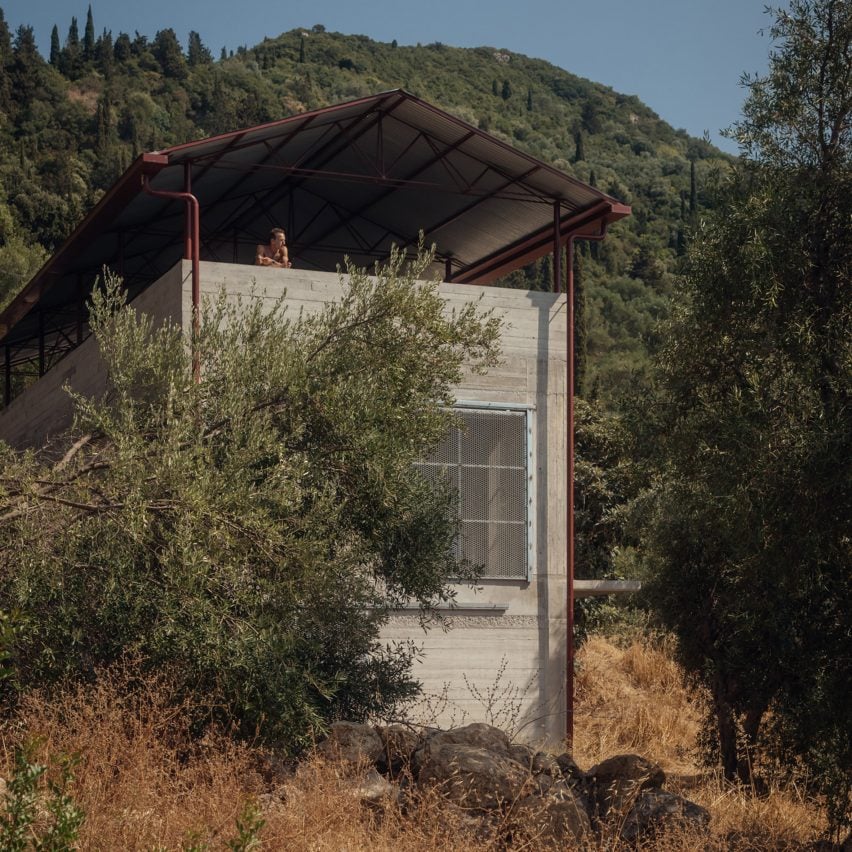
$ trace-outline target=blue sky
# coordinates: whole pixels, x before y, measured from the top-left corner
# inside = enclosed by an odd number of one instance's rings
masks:
[[[221,47],[249,46],[293,28],[322,24],[329,30],[367,35],[382,42],[396,39],[401,44],[438,42],[465,47],[488,45],[545,59],[571,72],[610,86],[623,94],[635,94],[670,124],[698,137],[708,130],[712,142],[733,153],[736,149],[718,133],[738,118],[744,94],[739,82],[742,72],[764,72],[770,45],[768,35],[759,33],[771,23],[762,0],[519,0],[424,0],[368,0],[286,0],[280,3],[251,0],[208,0],[203,4],[156,0],[107,2],[94,0],[92,7],[96,31],[139,32],[152,37],[157,30],[171,26],[185,46],[188,32],[194,28],[218,58]],[[48,53],[51,27],[56,23],[63,41],[73,14],[83,30],[88,0],[0,0],[11,31],[23,23],[33,26],[40,51]]]

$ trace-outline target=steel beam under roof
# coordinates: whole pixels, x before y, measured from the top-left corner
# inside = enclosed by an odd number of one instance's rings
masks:
[[[26,349],[28,341],[36,349],[41,315],[80,304],[80,281],[89,289],[105,265],[124,276],[134,295],[184,255],[184,210],[180,203],[151,197],[141,190],[144,176],[155,191],[182,191],[187,168],[201,208],[201,257],[253,263],[256,243],[266,243],[271,226],[287,229],[291,256],[297,268],[333,271],[347,254],[356,265],[368,266],[387,255],[393,243],[413,249],[420,231],[438,248],[433,273],[442,277],[451,268],[454,282],[487,283],[554,249],[554,202],[561,213],[560,239],[602,235],[607,225],[631,213],[626,205],[400,89],[139,156],[0,316],[0,343]]]

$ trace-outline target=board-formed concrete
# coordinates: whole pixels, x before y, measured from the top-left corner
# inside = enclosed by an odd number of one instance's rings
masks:
[[[477,588],[457,587],[455,608],[442,613],[446,624],[423,631],[417,611],[395,612],[384,631],[383,640],[394,641],[413,639],[423,651],[414,668],[424,687],[424,699],[414,710],[425,721],[441,725],[473,721],[493,721],[515,729],[519,737],[535,743],[558,743],[564,732],[566,657],[566,488],[566,305],[564,295],[442,283],[439,289],[449,308],[477,299],[483,310],[492,310],[503,322],[501,363],[482,376],[468,371],[456,391],[461,402],[525,407],[531,414],[534,467],[530,474],[534,510],[532,567],[527,580],[482,580]],[[91,397],[104,391],[107,374],[90,337],[0,413],[0,438],[17,447],[42,445],[69,425],[73,408],[64,386]],[[212,299],[224,289],[229,299],[257,296],[274,302],[285,292],[288,311],[316,310],[342,294],[342,282],[337,274],[201,262],[202,295]],[[133,306],[157,319],[171,319],[188,329],[191,321],[191,264],[184,259],[135,299]]]

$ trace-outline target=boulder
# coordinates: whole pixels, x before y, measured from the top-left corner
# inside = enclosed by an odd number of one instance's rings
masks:
[[[342,721],[333,723],[328,736],[318,747],[318,751],[329,758],[355,764],[375,763],[383,756],[383,743],[377,732],[370,725]]]
[[[534,750],[523,744],[515,743],[510,745],[509,750],[509,756],[521,765],[530,771],[533,771],[532,766],[535,754]]]
[[[517,801],[532,787],[532,780],[528,771],[509,756],[477,746],[444,741],[439,737],[432,737],[415,752],[415,762],[418,783],[439,785],[444,795],[455,803],[474,808],[489,809]]]
[[[587,775],[579,767],[574,760],[571,754],[566,752],[557,756],[554,760],[562,776],[574,782],[585,782]]]
[[[555,778],[561,776],[561,770],[557,760],[551,755],[545,752],[538,751],[534,754],[531,766],[531,771],[535,774],[546,774]]]
[[[590,801],[584,786],[569,778],[563,778],[554,782],[548,792],[550,796],[560,798],[566,798],[571,797],[584,811],[591,818],[592,814],[590,805]]]
[[[460,834],[469,836],[481,843],[496,845],[500,833],[503,826],[502,814],[498,811],[491,811],[473,810],[465,808],[450,801],[443,800],[440,805],[440,819],[450,835],[456,836]]]
[[[353,779],[349,788],[350,795],[358,799],[361,803],[372,806],[381,806],[389,802],[398,801],[400,796],[399,788],[374,769],[370,769],[365,774]]]
[[[692,827],[698,832],[706,832],[710,822],[710,814],[706,809],[676,794],[652,787],[641,792],[627,815],[621,830],[622,839],[632,842],[652,836],[662,829],[675,825]]]
[[[387,727],[377,727],[376,731],[382,743],[382,754],[377,763],[377,767],[380,771],[388,773],[394,776],[410,765],[412,756],[414,752],[420,743],[420,736],[409,727],[398,723]]]
[[[543,796],[528,796],[516,804],[512,811],[513,822],[517,838],[527,840],[533,847],[546,844],[567,844],[568,848],[574,848],[575,842],[583,842],[591,833],[591,826],[589,818],[581,802],[576,799],[566,787],[557,794],[550,794]]]
[[[595,766],[586,773],[587,785],[590,796],[593,817],[603,820],[613,811],[622,817],[627,814],[641,792],[647,788],[660,787],[665,783],[665,774],[658,765],[638,755],[632,754],[616,755]]]
[[[445,731],[438,731],[428,734],[427,741],[443,744],[457,744],[481,748],[510,756],[511,744],[507,735],[499,729],[484,723],[473,723],[466,726]]]

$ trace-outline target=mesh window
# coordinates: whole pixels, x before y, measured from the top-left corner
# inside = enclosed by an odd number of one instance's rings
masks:
[[[464,425],[462,429],[454,428],[418,467],[423,475],[434,481],[444,477],[458,493],[461,519],[459,548],[461,556],[484,568],[484,578],[526,578],[528,571],[528,522],[527,411],[457,409],[456,414]]]

